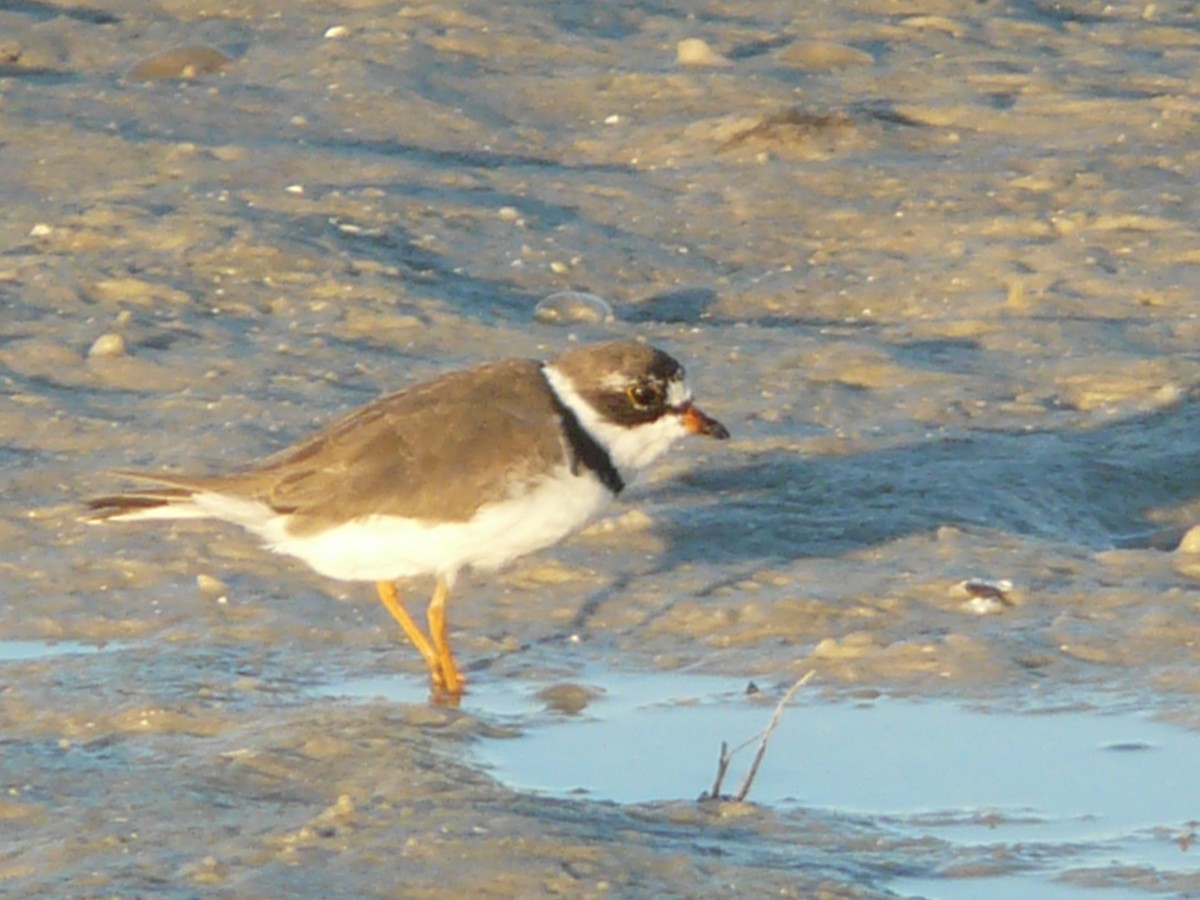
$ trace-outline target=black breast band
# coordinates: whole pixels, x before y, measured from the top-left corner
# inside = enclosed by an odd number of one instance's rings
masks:
[[[619,495],[626,486],[623,478],[606,450],[583,426],[573,411],[551,390],[552,402],[559,417],[572,455],[571,464],[572,474],[579,474],[581,467],[591,470],[610,491],[614,495]]]

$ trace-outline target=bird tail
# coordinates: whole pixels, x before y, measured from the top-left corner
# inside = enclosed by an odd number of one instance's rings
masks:
[[[165,489],[156,491],[136,492],[94,498],[88,501],[85,518],[91,522],[114,521],[132,521],[158,519],[207,518],[209,514],[194,503],[190,492],[182,489]]]
[[[241,495],[235,490],[239,483],[238,476],[195,476],[122,471],[121,475],[148,484],[145,488],[88,500],[85,520],[93,522],[114,521],[118,522],[191,519],[217,519],[231,522],[261,534],[275,520],[279,518],[281,511],[254,497]]]
[[[139,490],[94,498],[88,501],[85,519],[91,522],[202,518],[208,518],[213,514],[196,503],[194,499],[200,487],[184,476],[156,475],[126,471],[118,474],[155,485]]]

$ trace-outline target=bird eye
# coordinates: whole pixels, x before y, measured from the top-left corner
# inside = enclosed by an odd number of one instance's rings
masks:
[[[627,396],[635,407],[641,409],[646,409],[660,404],[663,397],[662,389],[656,383],[640,383],[628,387]]]

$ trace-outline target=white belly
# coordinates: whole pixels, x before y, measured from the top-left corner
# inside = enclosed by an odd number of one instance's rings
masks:
[[[424,574],[435,574],[451,578],[462,568],[485,570],[498,568],[521,556],[550,546],[582,527],[612,502],[613,494],[591,475],[573,476],[565,466],[525,494],[482,507],[472,519],[464,522],[440,523],[380,515],[360,518],[317,534],[298,536],[287,533],[286,516],[274,516],[250,528],[261,536],[273,551],[298,557],[321,574],[344,581],[383,581]]]

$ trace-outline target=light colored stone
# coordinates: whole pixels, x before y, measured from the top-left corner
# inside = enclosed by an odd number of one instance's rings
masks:
[[[87,354],[89,358],[118,357],[126,355],[127,349],[124,338],[119,334],[110,332],[102,335],[93,342]]]
[[[726,67],[732,65],[728,59],[716,51],[703,39],[695,38],[689,38],[679,42],[677,46],[677,60],[680,65],[703,67]]]
[[[1200,526],[1193,526],[1184,534],[1177,549],[1178,553],[1189,554],[1200,554]]]

